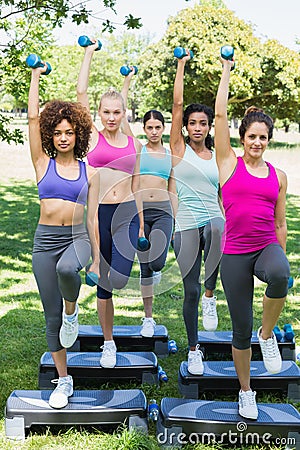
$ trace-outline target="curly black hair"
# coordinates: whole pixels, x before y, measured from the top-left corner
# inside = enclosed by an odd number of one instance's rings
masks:
[[[43,149],[48,156],[56,158],[58,152],[54,146],[53,139],[54,131],[57,125],[65,119],[71,124],[74,129],[76,136],[74,151],[75,158],[81,159],[86,156],[89,148],[89,143],[92,127],[92,120],[89,112],[84,106],[77,102],[72,102],[57,100],[52,100],[46,104],[40,115],[40,130]]]
[[[186,128],[187,127],[189,118],[190,115],[195,112],[201,112],[205,113],[208,119],[208,125],[211,126],[213,122],[214,118],[214,113],[212,108],[206,105],[197,103],[193,103],[189,105],[188,105],[184,111],[183,118],[183,124]],[[211,150],[213,146],[213,139],[209,132],[205,139],[205,144],[208,149]],[[187,143],[191,142],[189,136],[187,136],[186,140],[186,144]]]

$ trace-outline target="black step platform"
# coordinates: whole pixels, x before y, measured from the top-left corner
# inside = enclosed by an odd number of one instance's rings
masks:
[[[161,402],[161,410],[157,426],[157,441],[164,446],[180,446],[185,443],[209,443],[239,445],[238,449],[245,445],[263,443],[268,446],[275,439],[278,446],[281,442],[285,445],[289,442],[291,448],[299,449],[300,441],[300,414],[294,407],[288,404],[272,404],[258,403],[258,420],[245,419],[238,414],[238,403],[234,402],[206,401],[188,399],[168,398],[163,398]]]
[[[103,383],[109,381],[114,382],[127,382],[134,379],[140,383],[158,384],[158,367],[157,358],[155,354],[151,352],[143,352],[127,353],[117,352],[117,365],[113,368],[102,368],[100,365],[100,358],[101,352],[67,352],[67,359],[68,373],[73,376],[75,385],[82,384],[95,387],[99,387],[99,383]],[[46,352],[41,357],[39,369],[39,389],[53,388],[53,384],[51,380],[57,378],[57,372],[50,352]]]
[[[113,326],[113,336],[118,350],[127,351],[148,351],[153,351],[160,357],[168,356],[168,332],[165,326],[156,324],[154,336],[152,338],[140,336],[141,326]],[[79,330],[78,337],[75,343],[68,351],[96,351],[103,345],[104,339],[102,329],[99,325],[80,325]]]
[[[210,359],[216,359],[216,354],[225,354],[231,353],[232,331],[216,331],[212,332],[206,331],[198,331],[198,342],[200,346],[205,348],[205,355]],[[288,341],[284,339],[280,342],[278,342],[278,346],[282,356],[282,360],[291,360],[296,361],[296,348],[295,339]],[[259,359],[262,359],[259,342],[257,336],[257,332],[253,331],[252,335],[251,344],[253,356],[259,356]],[[211,358],[212,355],[215,358]]]
[[[178,384],[180,393],[187,398],[198,399],[201,393],[208,391],[223,391],[235,389],[239,390],[239,384],[233,361],[204,361],[204,370],[203,375],[193,375],[188,372],[188,366],[187,362],[182,362],[180,366],[178,377]],[[275,391],[285,391],[290,401],[300,402],[300,369],[294,361],[282,361],[282,369],[280,373],[272,374],[266,371],[263,361],[251,361],[250,373],[251,379],[251,386],[254,390]]]
[[[130,427],[137,427],[147,431],[147,401],[143,391],[136,389],[131,390],[90,390],[74,391],[73,396],[69,398],[69,403],[65,408],[59,409],[54,409],[50,407],[48,403],[51,391],[25,390],[17,390],[13,391],[7,400],[5,411],[5,431],[8,438],[19,440],[25,440],[26,433],[32,425],[115,425],[117,426],[122,423],[126,423]]]

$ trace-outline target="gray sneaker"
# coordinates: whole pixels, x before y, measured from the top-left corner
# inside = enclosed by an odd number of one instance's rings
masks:
[[[57,386],[51,394],[49,400],[49,404],[52,408],[59,409],[64,408],[68,403],[68,398],[73,395],[73,381],[72,376],[69,375],[65,377],[61,377],[58,379],[52,380],[52,383],[57,384]]]
[[[79,325],[78,324],[78,306],[76,303],[76,307],[75,311],[76,313],[72,321],[69,321],[65,313],[65,311],[63,311],[62,321],[62,325],[60,329],[59,336],[61,345],[65,348],[70,348],[75,342],[78,336]]]
[[[242,417],[255,420],[258,416],[258,411],[255,398],[256,396],[256,392],[251,390],[247,391],[240,391],[239,394],[239,413]]]

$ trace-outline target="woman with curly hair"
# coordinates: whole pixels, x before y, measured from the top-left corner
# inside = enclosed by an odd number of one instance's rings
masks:
[[[73,394],[73,379],[67,372],[66,349],[72,346],[78,336],[78,307],[77,303],[81,282],[79,272],[88,262],[92,255],[91,270],[99,276],[99,246],[97,210],[99,190],[99,177],[93,168],[86,166],[82,159],[87,153],[92,123],[89,114],[80,104],[55,100],[47,103],[39,117],[39,77],[46,70],[46,66],[32,70],[28,102],[29,139],[32,162],[35,170],[40,201],[40,216],[35,234],[32,259],[33,270],[42,302],[46,321],[46,338],[59,376],[57,386],[50,396],[49,405],[54,408],[64,408],[68,403],[68,397]],[[84,223],[84,212],[87,204],[86,227]]]
[[[205,274],[204,281],[205,292],[202,297],[202,316],[203,326],[206,330],[213,331],[217,328],[218,322],[216,307],[216,298],[214,294],[221,255],[221,237],[224,225],[224,220],[218,195],[219,187],[219,177],[215,154],[212,148],[213,143],[210,131],[214,117],[213,110],[208,106],[197,103],[192,103],[183,111],[183,92],[184,70],[186,62],[191,58],[188,50],[187,55],[178,61],[174,87],[172,118],[172,124],[170,134],[170,146],[173,157],[173,169],[177,187],[178,199],[178,208],[175,224],[174,249],[183,280],[184,292],[183,314],[188,338],[189,349],[188,358],[188,371],[195,375],[201,375],[203,371],[202,353],[199,348],[198,339],[198,308],[201,289],[200,277],[202,256],[203,252]],[[183,125],[188,133],[186,140],[182,132]]]
[[[111,88],[101,96],[98,112],[102,125],[102,130],[98,130],[95,123],[92,128],[91,147],[87,155],[89,164],[98,169],[101,176],[98,215],[99,219],[100,247],[100,262],[101,278],[97,287],[97,305],[99,320],[103,332],[104,340],[100,361],[101,367],[112,368],[116,365],[116,347],[113,337],[113,322],[114,318],[113,289],[123,289],[128,282],[136,252],[138,237],[144,236],[144,225],[141,198],[139,191],[140,183],[139,172],[141,144],[135,138],[125,135],[120,129],[122,121],[125,115],[125,108],[123,96],[113,88]],[[86,47],[79,74],[77,86],[77,99],[89,110],[89,100],[87,95],[90,66],[94,52],[98,47],[97,41],[92,45]]]

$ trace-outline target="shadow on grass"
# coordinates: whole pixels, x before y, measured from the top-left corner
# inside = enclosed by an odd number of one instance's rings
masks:
[[[37,190],[35,184],[23,183],[16,180],[13,184],[1,187],[0,206],[1,213],[0,218],[0,253],[2,258],[1,265],[1,269],[21,271],[19,265],[20,263],[22,272],[31,272],[31,256],[34,234],[39,215],[39,206],[37,198]],[[18,276],[16,276],[16,282],[18,282]]]

